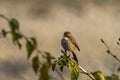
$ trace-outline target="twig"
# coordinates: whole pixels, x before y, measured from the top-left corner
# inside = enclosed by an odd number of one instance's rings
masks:
[[[110,49],[103,39],[101,39],[101,42],[104,44],[107,49],[107,53],[108,53],[115,59],[119,62],[120,62],[120,60],[113,52],[112,53]]]
[[[92,73],[89,73],[83,68],[79,65],[79,68],[81,72],[82,70],[81,74],[82,73],[86,75],[92,79],[93,80],[97,80],[94,78],[95,77],[90,74]],[[73,60],[71,57],[69,58],[72,60]]]
[[[0,33],[0,38],[4,37],[8,34],[12,32],[10,31],[5,31],[3,28]]]
[[[85,74],[86,75],[92,79],[93,80],[97,80],[93,77],[95,76],[92,76],[92,74],[87,72],[86,70],[79,65],[78,65],[81,73]],[[61,75],[59,71],[55,71],[58,73],[62,80],[65,80],[62,75]],[[61,58],[58,60],[53,62],[53,64],[58,62],[63,59]],[[72,57],[68,57],[72,60],[74,59]],[[65,53],[65,52],[64,51],[64,53]]]
[[[35,50],[36,50],[38,54],[39,54],[43,57],[46,58],[46,57],[43,53],[42,55],[41,49],[40,51],[37,47]]]
[[[38,47],[35,48],[35,49],[37,53],[38,54],[36,55],[41,54],[42,57],[45,58],[47,57],[43,54],[42,55],[42,51],[38,49]],[[27,42],[29,39],[29,38],[23,34],[23,33],[18,30],[18,34],[20,34]],[[11,19],[9,19],[3,15],[0,14],[0,18],[1,18],[5,19],[9,24],[10,20]],[[65,80],[62,75],[61,75],[59,71],[56,71],[62,80]],[[0,33],[0,39],[2,34],[3,33]],[[11,32],[7,32],[5,33],[9,33]],[[42,64],[41,61],[40,64]],[[24,78],[24,80],[25,80],[25,79]]]
[[[30,39],[23,34],[23,33],[18,30],[18,33],[27,41]],[[0,17],[8,21],[9,23],[10,20],[6,17],[4,15],[0,14]],[[44,58],[44,56],[40,50],[36,47],[36,49],[34,50],[38,51],[36,52],[42,55],[40,56],[43,56]],[[2,34],[3,33],[0,33],[0,39]],[[12,33],[9,31],[7,32],[5,33]]]
[[[28,37],[26,37],[23,33],[18,30],[18,33],[27,41],[28,41]]]
[[[85,74],[93,80],[96,80],[93,76],[84,69],[79,65],[79,67],[82,72],[81,73]]]
[[[10,20],[8,18],[1,14],[0,17],[8,21],[9,23]]]
[[[8,22],[10,21],[8,18],[1,14],[0,13],[0,17],[4,19]],[[0,34],[0,39],[2,36],[1,37],[2,33],[0,33]]]

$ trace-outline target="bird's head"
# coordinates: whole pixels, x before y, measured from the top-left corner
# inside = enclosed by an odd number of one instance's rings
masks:
[[[67,31],[66,32],[65,31],[63,35],[64,37],[68,37],[72,36],[71,32]]]

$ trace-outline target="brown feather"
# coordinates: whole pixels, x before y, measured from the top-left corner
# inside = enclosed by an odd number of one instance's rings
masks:
[[[71,35],[67,38],[69,38],[73,44],[78,50],[79,52],[80,50],[80,49],[76,41],[75,42],[75,38]]]

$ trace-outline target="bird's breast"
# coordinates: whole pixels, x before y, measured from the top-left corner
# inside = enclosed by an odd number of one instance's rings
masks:
[[[75,50],[75,46],[74,46],[69,38],[65,37],[63,37],[61,41],[62,46],[65,50],[70,51],[74,51]]]

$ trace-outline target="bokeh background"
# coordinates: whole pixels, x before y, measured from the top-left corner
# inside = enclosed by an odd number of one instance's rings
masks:
[[[120,58],[120,47],[115,43],[117,42],[119,37],[120,37],[120,0],[0,0],[0,14],[4,14],[6,17],[11,18],[16,18],[19,20],[20,24],[20,29],[25,35],[30,36],[34,36],[36,37],[38,41],[39,48],[40,50],[52,52],[50,53],[57,58],[61,55],[61,39],[65,31],[71,31],[79,45],[81,52],[76,52],[79,60],[79,64],[88,71],[90,72],[98,70],[102,70],[104,75],[110,75],[113,73],[120,75],[116,70],[120,65],[120,63],[118,62],[112,57],[106,53],[106,47],[101,43],[100,39],[103,38],[109,46],[112,51]],[[0,79],[3,80],[37,80],[37,76],[35,74],[32,69],[31,62],[31,60],[27,60],[27,56],[25,48],[25,45],[20,51],[11,41],[11,37],[9,36],[5,39],[1,38],[0,41]],[[0,29],[4,28],[8,30],[8,24],[5,20],[1,19],[0,20]],[[68,71],[67,70],[62,73],[65,78],[65,79],[70,80],[70,75]],[[89,78],[84,75],[81,74],[79,78],[79,79],[86,80],[90,80]],[[55,80],[60,80],[58,75],[53,73],[56,78]]]

